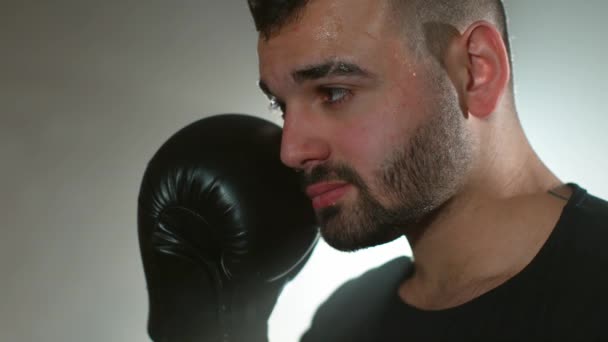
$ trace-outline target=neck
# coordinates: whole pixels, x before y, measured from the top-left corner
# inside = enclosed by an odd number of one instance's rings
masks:
[[[548,195],[548,191],[562,183],[543,164],[530,147],[522,132],[519,137],[508,131],[510,141],[500,140],[501,146],[510,146],[508,150],[500,149],[500,159],[494,146],[499,146],[497,141],[490,141],[485,151],[479,150],[480,167],[472,170],[470,179],[459,192],[440,208],[437,213],[414,232],[407,235],[415,259],[416,269],[415,274],[402,285],[405,300],[424,307],[445,307],[464,302],[496,286],[523,269],[534,257],[550,234],[565,203],[562,199]],[[490,132],[490,136],[500,137],[497,132]]]

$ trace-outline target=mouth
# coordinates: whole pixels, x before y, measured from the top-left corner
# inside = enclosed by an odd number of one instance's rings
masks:
[[[317,183],[307,187],[306,192],[307,196],[311,199],[314,210],[318,210],[335,205],[345,194],[350,189],[350,184],[343,182],[323,182],[321,183]]]

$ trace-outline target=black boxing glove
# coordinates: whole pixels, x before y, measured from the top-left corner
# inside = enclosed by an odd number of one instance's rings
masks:
[[[168,140],[149,162],[140,188],[138,214],[139,239],[149,297],[148,333],[155,342],[222,341],[250,342],[267,341],[267,321],[284,285],[297,274],[310,255],[319,237],[314,213],[309,201],[301,191],[295,174],[280,163],[279,157],[281,129],[272,123],[251,116],[228,114],[202,119],[182,129]]]

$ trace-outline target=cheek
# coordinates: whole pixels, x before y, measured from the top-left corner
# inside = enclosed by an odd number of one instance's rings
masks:
[[[397,151],[406,149],[417,129],[429,119],[424,105],[420,98],[422,94],[412,91],[415,96],[404,96],[402,92],[389,94],[374,106],[368,107],[369,113],[358,115],[356,120],[352,122],[343,122],[341,133],[335,137],[340,150],[338,157],[355,169],[367,182],[377,176],[378,172],[387,159]]]
[[[380,114],[377,116],[371,115],[371,119],[361,120],[357,124],[345,125],[342,135],[336,137],[336,145],[339,149],[338,155],[339,161],[346,163],[356,171],[364,180],[368,181],[376,175],[379,169],[389,155],[396,149],[403,148],[403,144],[407,142],[407,132],[402,129],[395,129],[398,127],[394,123],[379,119]]]

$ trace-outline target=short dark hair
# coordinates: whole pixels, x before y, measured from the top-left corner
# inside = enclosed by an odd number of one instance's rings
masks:
[[[256,29],[265,39],[269,39],[271,35],[287,24],[296,19],[298,14],[305,6],[309,0],[248,0],[248,4],[255,23]]]
[[[384,0],[389,2],[393,9],[390,13],[395,13],[395,21],[406,29],[408,33],[417,32],[424,34],[425,29],[419,26],[429,21],[443,23],[462,29],[469,21],[484,19],[493,23],[501,33],[505,42],[509,56],[511,55],[508,37],[506,12],[502,0]],[[267,40],[284,26],[296,20],[299,14],[310,0],[247,0],[258,32]]]
[[[393,17],[398,25],[407,33],[412,46],[419,48],[423,42],[426,46],[442,43],[449,39],[452,33],[449,27],[463,32],[473,21],[484,20],[493,24],[501,34],[510,60],[511,54],[507,24],[507,16],[502,0],[388,0],[392,8]]]

